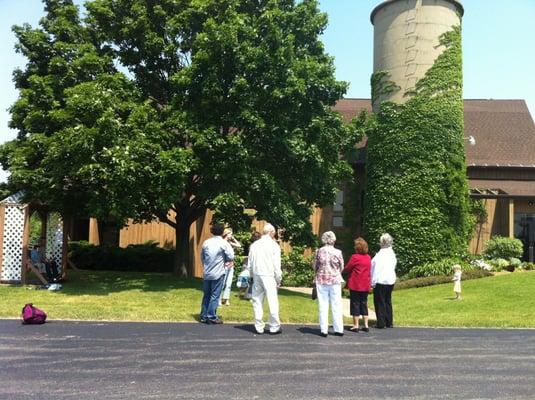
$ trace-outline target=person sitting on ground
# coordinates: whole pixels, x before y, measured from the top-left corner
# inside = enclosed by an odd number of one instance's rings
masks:
[[[33,266],[41,272],[46,271],[46,276],[49,283],[56,283],[59,279],[59,273],[57,265],[55,260],[46,258],[45,253],[45,249],[44,245],[45,241],[44,238],[40,238],[38,244],[34,245],[30,253],[30,260]]]
[[[355,249],[355,254],[353,254],[342,272],[343,276],[347,274],[347,285],[350,291],[350,312],[353,317],[353,327],[350,328],[350,331],[359,332],[359,318],[363,317],[364,323],[364,327],[360,330],[364,332],[369,332],[368,321],[368,308],[367,304],[368,294],[371,288],[371,259],[368,253],[368,244],[363,238],[359,237],[354,241]]]

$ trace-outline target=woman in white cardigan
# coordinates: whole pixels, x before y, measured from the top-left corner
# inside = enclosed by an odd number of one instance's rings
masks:
[[[373,257],[371,269],[374,303],[377,320],[376,328],[393,328],[393,323],[392,303],[391,298],[396,278],[395,268],[397,263],[397,259],[392,247],[393,239],[387,232],[380,237],[380,244],[381,248],[379,252]]]

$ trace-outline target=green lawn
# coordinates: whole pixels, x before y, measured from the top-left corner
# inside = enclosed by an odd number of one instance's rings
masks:
[[[154,321],[194,321],[198,315],[202,295],[200,279],[180,280],[170,275],[160,274],[85,271],[80,273],[70,272],[61,292],[56,292],[4,285],[0,285],[0,317],[18,317],[23,305],[30,302],[45,310],[51,319]],[[453,301],[452,284],[396,291],[393,293],[395,326],[472,327],[535,327],[535,271],[508,274],[463,282],[463,301]],[[307,295],[280,290],[281,320],[285,323],[317,323],[317,305]],[[230,307],[220,306],[219,311],[225,321],[252,322],[252,307],[249,301],[239,300],[233,291]]]
[[[394,291],[393,297],[395,325],[406,326],[459,327],[535,327],[535,271],[519,272],[462,282],[462,301],[454,301],[453,284],[447,284],[407,290]]]
[[[195,321],[198,317],[202,295],[201,287],[202,281],[198,279],[181,280],[169,274],[96,271],[83,271],[79,273],[69,271],[68,281],[63,283],[63,291],[51,292],[44,290],[33,290],[19,286],[0,285],[0,317],[19,317],[23,304],[30,303],[45,310],[51,319],[110,320],[143,321]],[[317,321],[317,305],[307,295],[281,290],[280,297],[281,322],[305,323]],[[249,301],[238,299],[236,291],[231,294],[231,306],[222,306],[217,310],[225,321],[251,322],[253,318],[252,306]]]

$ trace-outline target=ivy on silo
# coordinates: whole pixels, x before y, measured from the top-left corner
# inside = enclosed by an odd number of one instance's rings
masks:
[[[413,266],[465,252],[472,232],[473,224],[469,211],[469,199],[464,148],[464,120],[463,115],[461,27],[455,27],[440,37],[440,44],[446,48],[425,75],[412,90],[404,94],[409,98],[403,105],[387,101],[383,102],[368,133],[367,184],[365,206],[365,230],[367,239],[374,245],[382,233],[389,232],[394,238],[395,249],[398,259],[398,272],[403,275]],[[396,84],[388,81],[388,75],[383,71],[372,75],[372,97],[376,98],[382,94],[391,93]]]

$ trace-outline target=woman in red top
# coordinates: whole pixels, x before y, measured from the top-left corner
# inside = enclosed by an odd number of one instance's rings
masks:
[[[354,241],[355,247],[355,252],[350,259],[342,272],[343,276],[347,276],[347,285],[350,290],[350,312],[353,317],[354,325],[350,330],[354,332],[359,332],[359,318],[363,316],[365,328],[360,329],[364,332],[368,332],[368,313],[367,300],[369,291],[371,287],[371,259],[368,253],[368,244],[363,238],[359,237]]]

